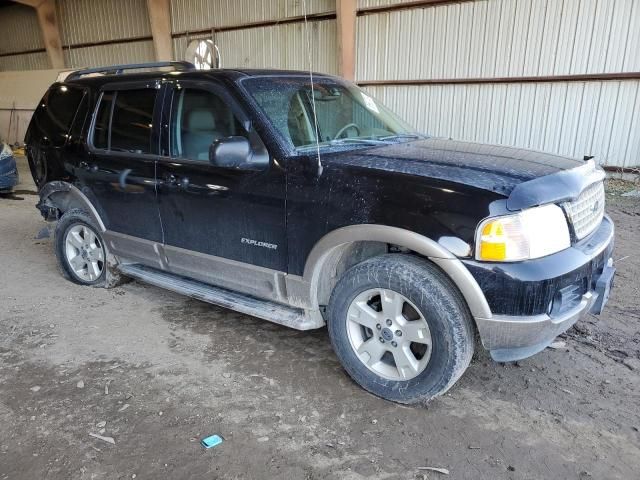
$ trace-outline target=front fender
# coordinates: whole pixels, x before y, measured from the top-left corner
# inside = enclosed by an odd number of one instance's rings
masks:
[[[482,290],[469,271],[458,258],[440,244],[431,239],[417,233],[396,227],[376,224],[362,224],[349,226],[337,229],[329,233],[320,239],[313,248],[306,261],[303,278],[311,287],[311,299],[312,305],[318,305],[318,293],[320,289],[321,277],[324,267],[338,251],[355,242],[381,242],[406,248],[427,258],[440,267],[450,278],[458,288],[465,299],[473,316],[478,317],[491,316],[491,312]]]

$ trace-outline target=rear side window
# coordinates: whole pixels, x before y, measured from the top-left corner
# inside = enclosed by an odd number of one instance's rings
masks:
[[[98,108],[94,130],[93,145],[97,148],[138,153],[152,153],[151,140],[153,113],[156,95],[156,91],[152,89],[137,89],[124,91],[104,92]]]
[[[52,88],[45,96],[34,114],[34,120],[39,132],[40,136],[50,141],[53,146],[61,146],[65,143],[72,123],[74,119],[80,103],[84,95],[84,90],[64,85],[60,85]]]

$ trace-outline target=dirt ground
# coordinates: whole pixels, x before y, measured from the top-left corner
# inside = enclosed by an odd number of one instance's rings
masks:
[[[640,479],[640,198],[609,196],[608,210],[616,223],[617,281],[609,304],[602,317],[587,317],[566,335],[566,348],[550,349],[517,364],[495,364],[479,347],[470,369],[449,393],[425,407],[406,408],[369,395],[347,378],[330,349],[327,331],[298,332],[134,282],[110,290],[81,287],[63,280],[56,267],[51,238],[36,238],[45,224],[34,206],[37,196],[21,159],[23,183],[12,197],[0,198],[0,479],[162,479],[166,478],[251,479],[256,478],[307,479]],[[225,437],[223,445],[204,451],[198,439],[214,433]],[[450,475],[423,470],[419,467],[446,467]],[[114,445],[93,437],[90,433],[114,438]]]

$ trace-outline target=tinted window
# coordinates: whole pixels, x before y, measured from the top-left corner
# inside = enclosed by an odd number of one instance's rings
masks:
[[[174,95],[172,108],[171,125],[171,152],[174,157],[205,161],[209,160],[209,147],[216,140],[231,136],[247,136],[246,132],[238,121],[229,107],[221,97],[208,91],[193,89],[181,89]]]
[[[156,91],[152,89],[140,89],[142,90],[120,91],[116,92],[110,135],[110,149],[140,153],[151,153],[151,140],[152,122]]]
[[[35,113],[35,120],[41,136],[49,139],[54,146],[62,146],[65,142],[72,122],[75,116],[79,104],[82,99],[84,94],[83,90],[62,85],[51,89],[45,97]]]
[[[109,149],[109,126],[112,104],[114,94],[110,92],[106,92],[102,96],[95,123],[93,143],[96,148],[105,149]]]
[[[88,96],[84,95],[79,106],[74,118],[73,123],[70,130],[69,136],[77,138],[81,135],[82,131],[88,111]]]

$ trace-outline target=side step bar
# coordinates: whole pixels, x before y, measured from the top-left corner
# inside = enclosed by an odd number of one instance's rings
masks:
[[[299,330],[307,330],[319,327],[311,319],[306,316],[304,310],[290,307],[276,303],[259,299],[228,290],[148,267],[138,264],[118,265],[120,273],[149,284],[169,290],[203,301]]]

